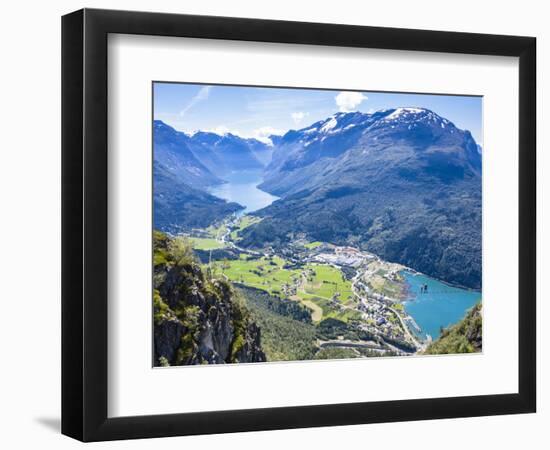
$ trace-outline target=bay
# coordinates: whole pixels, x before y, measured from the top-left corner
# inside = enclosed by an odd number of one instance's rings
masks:
[[[404,306],[406,311],[415,321],[421,330],[416,330],[419,337],[425,339],[428,335],[435,340],[440,334],[441,327],[445,328],[458,322],[465,316],[468,310],[481,300],[481,292],[452,286],[423,274],[415,273],[408,271],[402,271],[403,275],[407,284],[408,292]],[[425,293],[421,288],[422,286],[428,286]]]

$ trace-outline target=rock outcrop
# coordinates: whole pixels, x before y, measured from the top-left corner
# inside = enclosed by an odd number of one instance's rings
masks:
[[[472,308],[460,322],[448,328],[443,330],[441,336],[428,347],[425,352],[427,354],[444,354],[467,353],[482,352],[482,309],[481,302]]]
[[[203,273],[190,247],[183,239],[169,237],[161,232],[154,232],[154,361],[155,366],[167,365],[216,364],[238,362],[261,362],[266,360],[261,344],[260,330],[251,317],[245,305],[235,292],[228,281]]]

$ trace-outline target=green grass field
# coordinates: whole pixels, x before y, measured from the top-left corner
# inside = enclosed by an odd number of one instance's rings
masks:
[[[236,225],[237,229],[231,232],[230,236],[233,241],[237,241],[239,238],[239,233],[246,228],[254,224],[261,222],[262,218],[248,215],[243,215],[239,220]]]
[[[333,296],[337,292],[341,293],[337,301],[344,305],[351,305],[353,297],[351,289],[351,283],[343,278],[341,271],[331,266],[314,264],[308,264],[305,268],[305,272],[300,269],[284,269],[285,261],[279,257],[263,257],[259,259],[248,259],[242,254],[241,258],[218,263],[216,270],[220,271],[231,281],[264,290],[272,295],[285,296],[285,287],[294,287],[296,291],[294,295],[286,295],[291,299],[299,301],[311,311],[314,323],[329,317],[331,317],[346,321],[351,318],[356,318],[358,313],[347,308],[339,308],[332,303]],[[307,281],[304,282],[303,273],[307,273]]]
[[[232,281],[262,289],[272,294],[283,295],[283,285],[294,283],[294,280],[299,278],[301,272],[298,270],[291,270],[283,269],[284,262],[281,258],[275,257],[269,258],[263,257],[260,259],[247,259],[231,260],[226,262],[227,267],[222,268],[224,274]]]
[[[211,250],[223,248],[226,246],[222,243],[213,238],[204,238],[190,237],[189,240],[191,241],[193,249],[204,250]]]
[[[316,241],[305,244],[304,247],[305,247],[311,250],[316,248],[322,245],[322,242]]]
[[[340,302],[344,303],[348,302],[353,295],[351,288],[351,283],[345,279],[341,271],[334,267],[326,265],[314,264],[307,264],[306,269],[315,274],[311,276],[308,276],[308,280],[305,286],[306,293],[328,299],[332,299],[336,292],[340,294],[338,298]]]
[[[315,322],[329,318],[337,319],[346,322],[353,319],[361,319],[361,314],[357,311],[352,309],[335,307],[330,300],[303,293],[304,294],[300,294],[301,302],[306,306],[315,311],[315,317],[312,312],[312,320]]]
[[[223,224],[216,225],[218,226],[212,225],[210,226],[205,230],[207,234],[214,238],[217,238],[221,236],[226,229],[226,226]]]

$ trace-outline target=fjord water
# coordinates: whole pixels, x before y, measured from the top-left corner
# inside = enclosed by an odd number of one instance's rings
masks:
[[[267,206],[279,198],[257,188],[257,186],[263,181],[262,176],[262,170],[245,170],[233,172],[223,177],[227,182],[223,184],[215,186],[209,189],[210,193],[231,202],[236,202],[246,208],[240,213],[249,213],[258,210]]]
[[[435,340],[440,334],[440,328],[454,324],[461,320],[466,314],[467,310],[474,306],[481,298],[481,292],[453,287],[425,275],[404,271],[402,273],[406,281],[408,289],[408,297],[404,305],[407,312],[415,321],[422,330],[418,334],[422,337],[429,335]],[[427,292],[421,294],[421,288],[424,284],[428,286]]]

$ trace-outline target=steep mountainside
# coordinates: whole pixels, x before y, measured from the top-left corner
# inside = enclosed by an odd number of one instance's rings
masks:
[[[195,228],[206,228],[213,222],[241,209],[241,205],[225,201],[200,190],[193,188],[178,180],[174,174],[155,159],[153,167],[154,192],[153,197],[154,225],[155,229],[175,233]]]
[[[267,145],[253,139],[244,139],[231,134],[226,134],[222,136],[209,132],[198,132],[189,137],[189,145],[192,150],[194,155],[198,159],[213,173],[222,178],[226,174],[236,170],[260,169],[266,165],[270,152]],[[261,162],[256,155],[258,155],[266,162]]]
[[[298,131],[290,131],[278,142],[261,188],[283,198],[257,213],[265,217],[263,222],[245,229],[242,244],[253,247],[269,243],[276,245],[299,233],[305,233],[315,240],[354,244],[373,252],[388,260],[398,262],[446,281],[476,288],[481,286],[481,156],[476,143],[469,132],[458,129],[449,121],[426,109],[416,108],[397,108],[369,114],[357,113],[340,113]]]
[[[440,337],[429,346],[424,353],[428,354],[450,354],[480,352],[482,349],[482,308],[480,303],[471,309],[463,320],[456,324],[444,330]]]
[[[312,324],[310,311],[298,302],[273,296],[263,290],[239,285],[237,289],[244,298],[252,316],[262,331],[262,347],[268,361],[309,360],[314,358],[319,349],[317,343],[317,328]]]
[[[153,125],[153,150],[154,160],[162,165],[172,176],[176,180],[196,188],[203,188],[210,185],[222,183],[222,180],[216,176],[204,165],[197,159],[189,147],[189,139],[187,135],[176,130],[160,121],[156,120]]]
[[[154,232],[154,294],[153,298],[154,316],[154,366],[224,363],[241,362],[261,362],[266,360],[261,344],[260,330],[252,318],[247,308],[228,282],[204,274],[195,258],[189,245],[182,239],[172,239],[160,232]]]
[[[246,139],[246,141],[253,154],[263,167],[264,167],[270,164],[274,150],[275,143],[280,136],[273,136],[273,135],[269,137],[269,141],[271,141],[271,145],[268,144],[255,139]]]
[[[239,137],[230,133],[220,135],[212,132],[200,131],[191,135],[180,132],[159,120],[154,120],[154,131],[155,158],[181,178],[181,180],[194,187],[202,187],[222,183],[224,175],[236,171],[251,169],[261,169],[271,162],[274,146],[256,139]],[[277,136],[270,137],[276,140]]]

